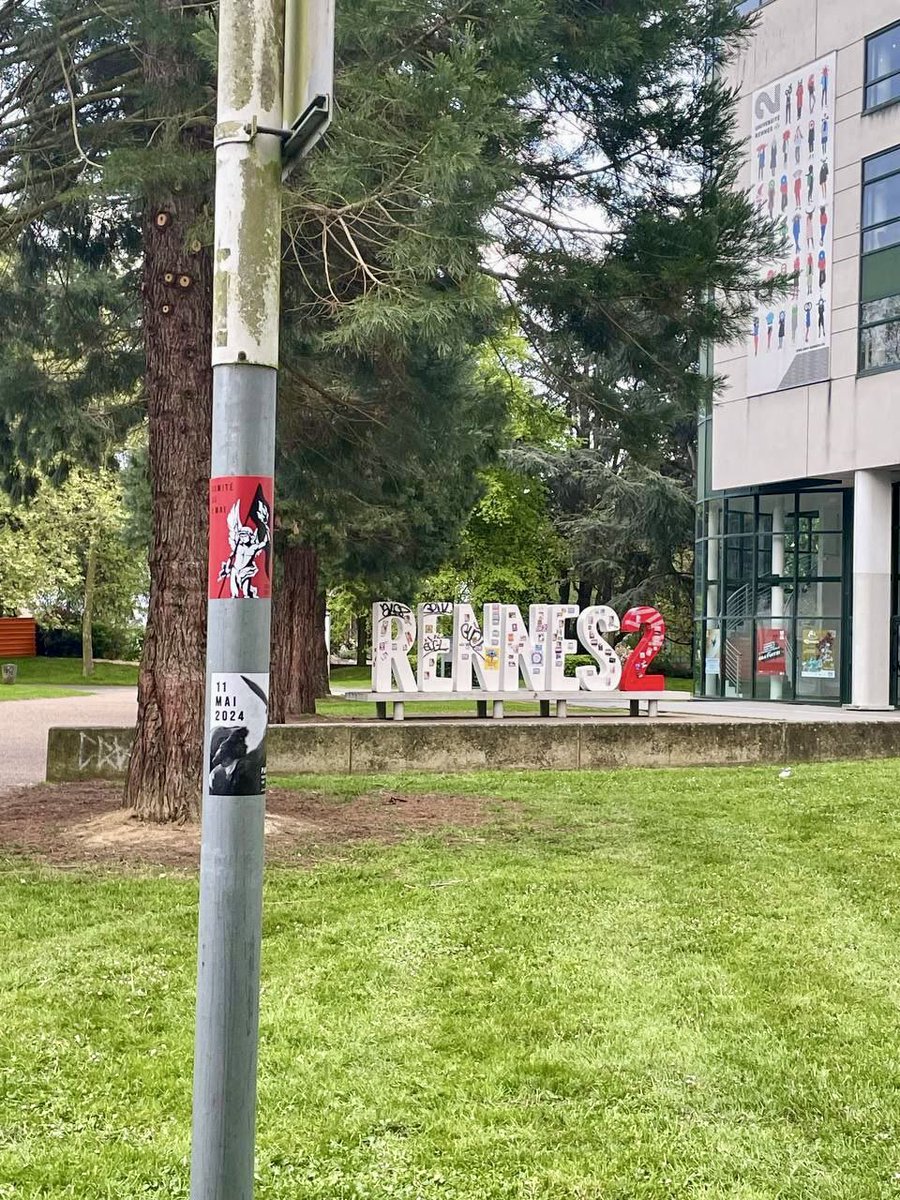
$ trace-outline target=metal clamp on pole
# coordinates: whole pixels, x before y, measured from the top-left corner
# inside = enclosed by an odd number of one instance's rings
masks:
[[[286,179],[293,169],[297,161],[306,156],[321,137],[331,122],[332,114],[331,98],[327,95],[321,94],[315,97],[292,125],[287,134],[282,153],[283,170],[281,178]]]
[[[247,144],[253,141],[258,131],[257,118],[253,117],[250,122],[224,121],[217,124],[214,130],[214,149],[230,144]]]

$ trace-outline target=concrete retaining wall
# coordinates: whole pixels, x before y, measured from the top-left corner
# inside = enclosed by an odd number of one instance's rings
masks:
[[[441,772],[498,769],[588,769],[766,764],[900,757],[900,722],[710,722],[622,720],[547,722],[506,720],[502,722],[440,721],[429,723],[337,723],[269,727],[268,766],[269,774],[363,774],[418,770]],[[120,728],[56,728],[49,730],[47,776],[50,781],[92,778],[123,779],[127,764],[133,730]]]

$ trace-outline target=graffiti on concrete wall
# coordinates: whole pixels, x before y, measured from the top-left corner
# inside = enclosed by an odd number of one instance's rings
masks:
[[[98,771],[108,771],[116,773],[123,773],[127,767],[130,754],[132,733],[131,729],[123,729],[121,734],[104,731],[79,731],[79,739],[77,763],[79,772],[92,773]]]

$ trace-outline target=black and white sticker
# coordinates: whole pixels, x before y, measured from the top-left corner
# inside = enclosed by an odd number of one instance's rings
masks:
[[[266,789],[266,739],[269,674],[213,673],[210,680],[209,704],[210,708],[210,752],[208,768],[209,795],[217,796],[255,796],[264,794]]]

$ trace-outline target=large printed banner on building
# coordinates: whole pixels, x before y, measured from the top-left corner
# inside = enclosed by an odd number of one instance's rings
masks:
[[[832,53],[788,74],[753,94],[750,144],[752,194],[756,208],[777,221],[783,235],[785,250],[779,259],[763,264],[759,274],[762,280],[782,274],[795,278],[788,295],[759,303],[752,320],[748,350],[748,395],[755,395],[826,380],[830,373],[833,186],[833,107],[836,54]]]

